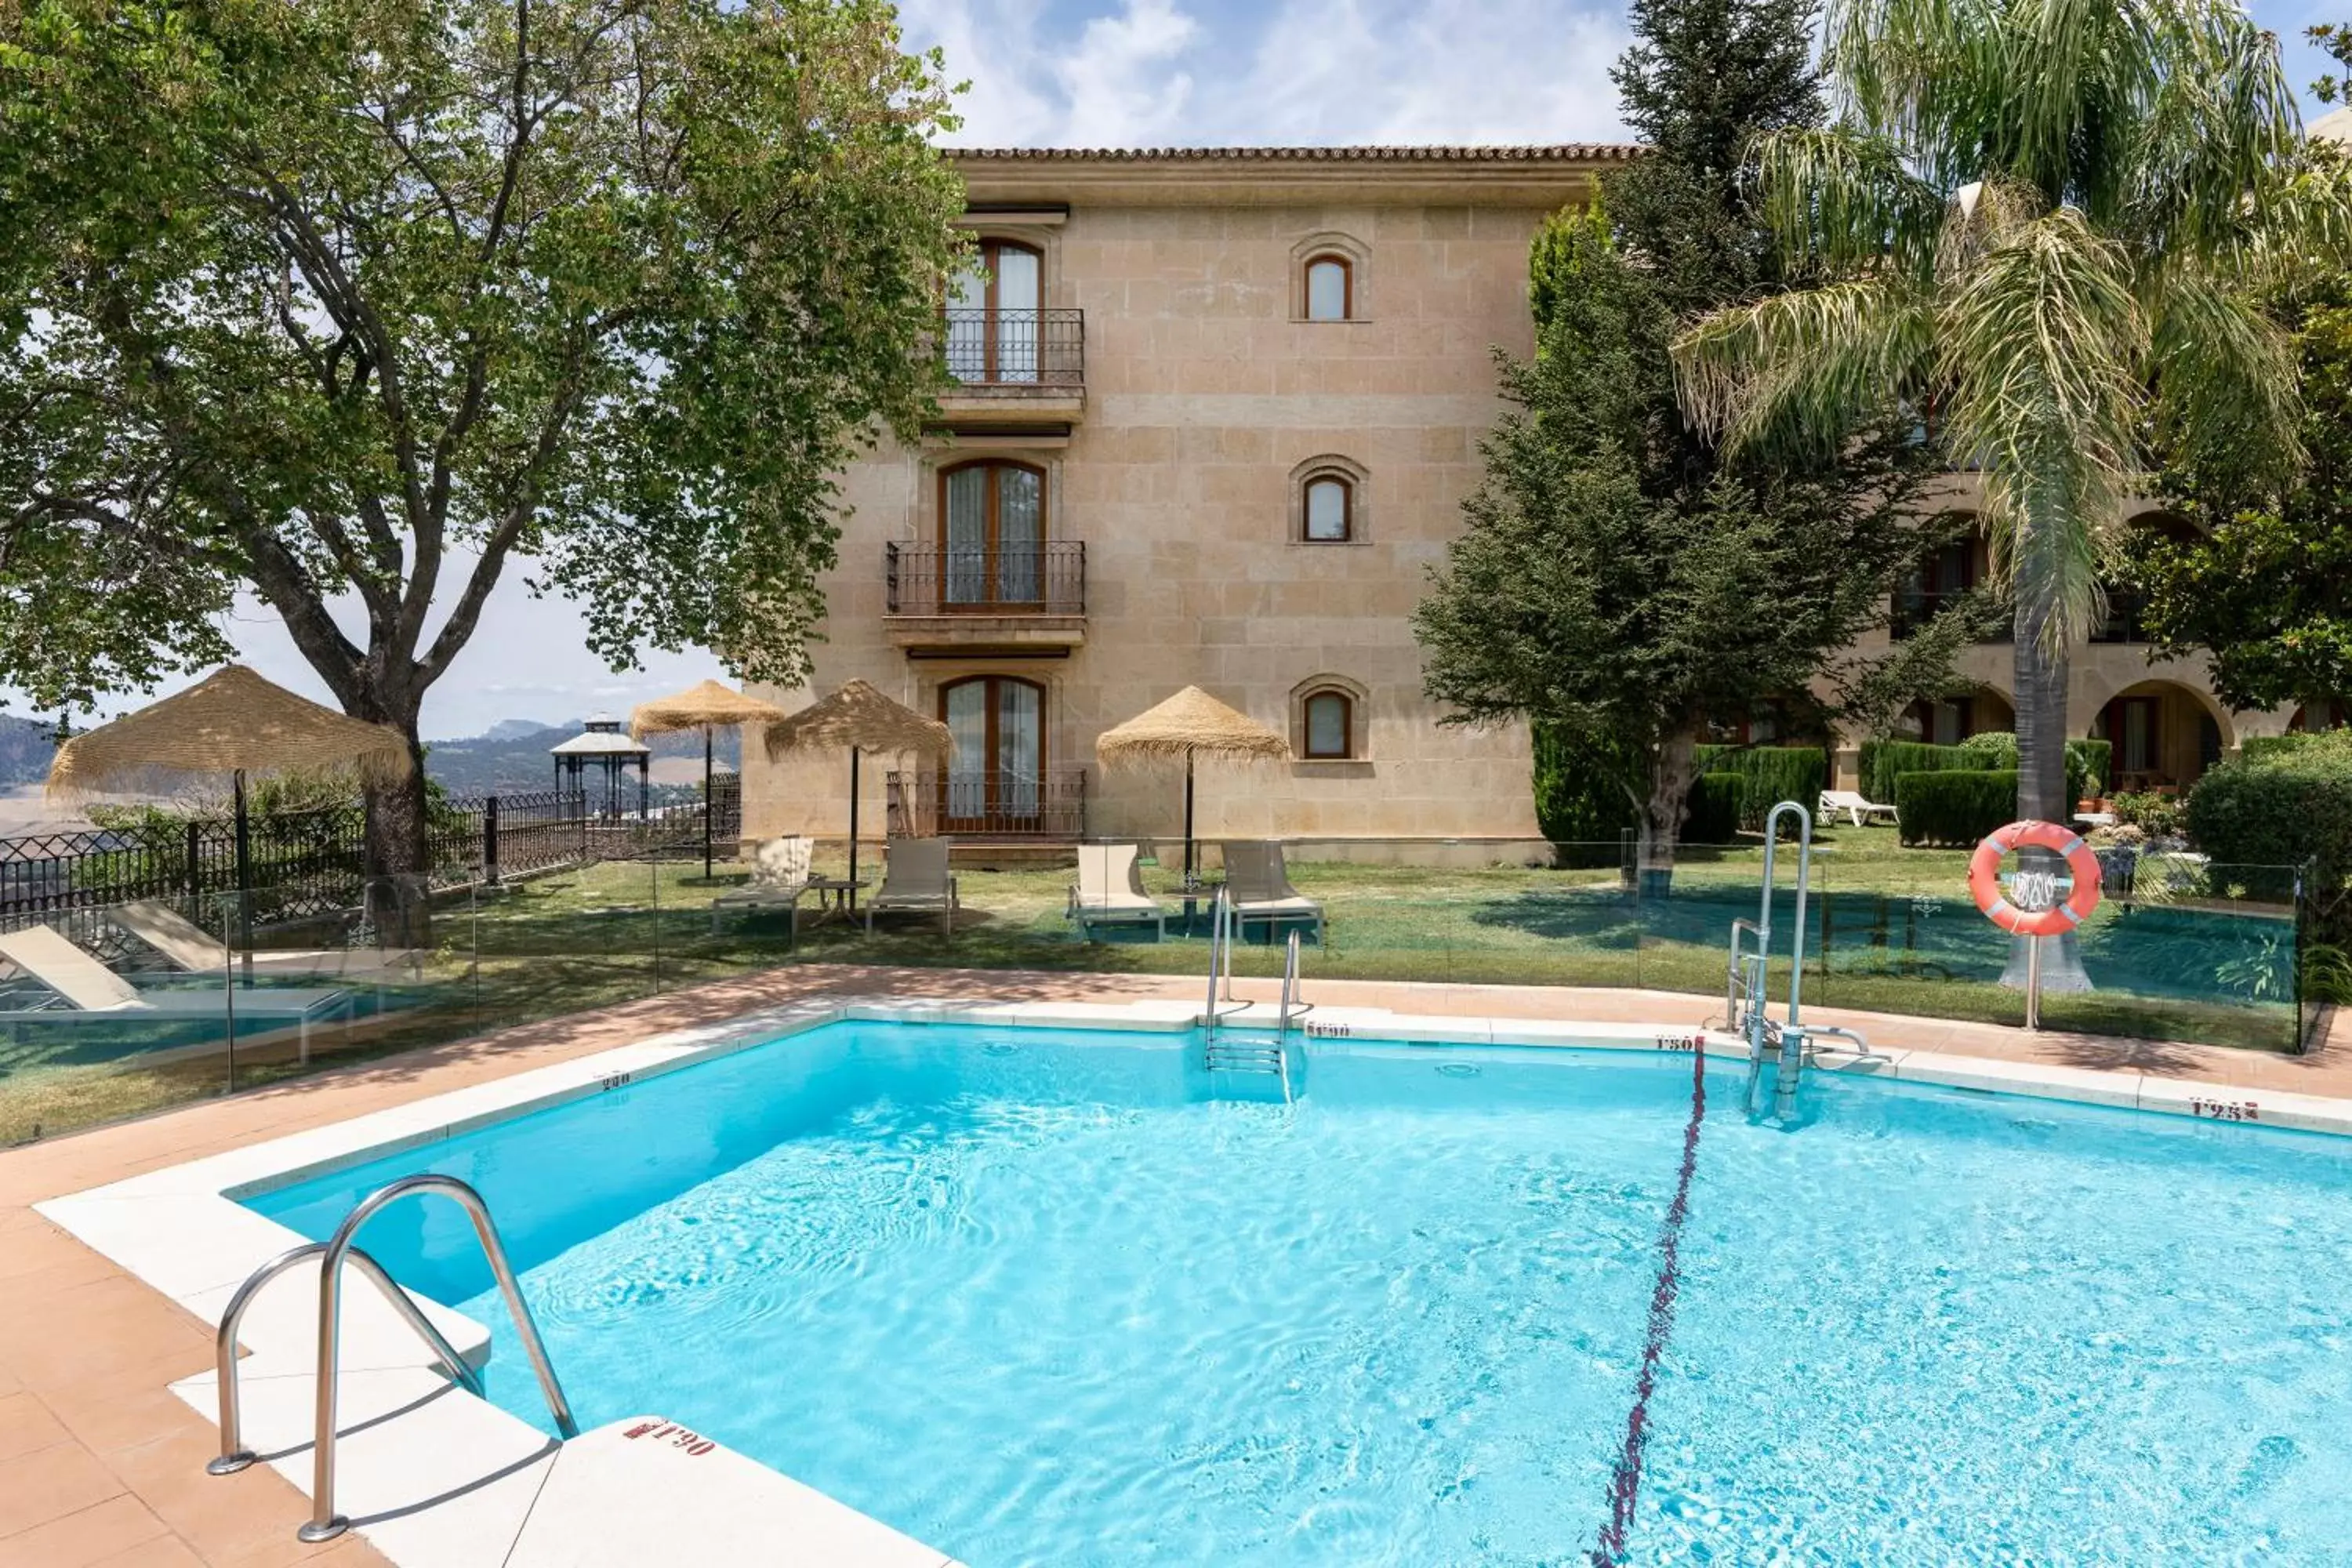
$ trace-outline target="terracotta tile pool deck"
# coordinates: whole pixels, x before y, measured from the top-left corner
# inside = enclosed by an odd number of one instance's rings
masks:
[[[376,1060],[0,1153],[0,1568],[121,1568],[199,1564],[235,1568],[318,1563],[350,1568],[385,1561],[357,1534],[313,1548],[295,1541],[308,1501],[264,1465],[225,1479],[205,1474],[216,1430],[166,1389],[211,1364],[212,1330],[32,1211],[35,1202],[628,1043],[661,1030],[708,1022],[815,994],[866,994],[1015,1002],[1109,1002],[1198,996],[1200,982],[1181,978],[801,965]],[[2074,1068],[2131,1071],[2261,1089],[2352,1098],[2352,1032],[2339,1013],[2313,1053],[2299,1058],[2224,1048],[2126,1041],[1822,1008],[1814,1020],[1864,1028],[1874,1044]],[[1721,1008],[1708,997],[1631,991],[1344,982],[1311,983],[1312,1001],[1413,1013],[1698,1026]],[[1236,981],[1237,994],[1272,1001],[1275,983]]]

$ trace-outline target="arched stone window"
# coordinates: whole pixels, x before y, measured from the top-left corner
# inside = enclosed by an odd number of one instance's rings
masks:
[[[1327,231],[1306,236],[1293,247],[1289,314],[1294,321],[1318,322],[1359,321],[1368,319],[1369,250],[1361,242],[1344,233]]]
[[[1309,763],[1358,763],[1368,761],[1369,719],[1369,691],[1361,683],[1339,675],[1326,673],[1310,677],[1292,689],[1290,707],[1292,752],[1301,762]]]
[[[1317,545],[1366,542],[1368,473],[1360,464],[1333,453],[1307,459],[1295,468],[1290,477],[1290,539],[1293,542]]]

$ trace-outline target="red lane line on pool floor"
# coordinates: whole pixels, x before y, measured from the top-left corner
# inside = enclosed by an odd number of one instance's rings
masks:
[[[1695,1049],[1691,1110],[1685,1133],[1676,1187],[1662,1225],[1658,1240],[1659,1270],[1649,1310],[1647,1333],[1633,1402],[1629,1411],[1623,1447],[1615,1466],[1611,1489],[1611,1516],[1590,1559],[1593,1568],[1617,1568],[1622,1562],[1638,1497],[1648,1430],[1648,1407],[1655,1388],[1657,1366],[1672,1331],[1679,1283],[1679,1244],[1686,1217],[1705,1109],[1704,1051]]]

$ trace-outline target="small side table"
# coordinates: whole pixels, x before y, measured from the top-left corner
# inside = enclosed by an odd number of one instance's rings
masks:
[[[806,885],[807,890],[817,896],[819,911],[846,917],[855,915],[856,894],[869,883],[863,879],[812,878]]]

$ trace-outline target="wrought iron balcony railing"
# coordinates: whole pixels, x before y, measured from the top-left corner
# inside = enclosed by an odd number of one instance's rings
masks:
[[[2090,640],[2095,643],[2121,644],[2145,643],[2151,640],[2144,624],[2146,598],[2135,590],[2111,589],[2108,595],[2107,614],[2100,626],[2093,632]]]
[[[1085,612],[1086,558],[1083,542],[1060,541],[1002,548],[886,543],[886,610],[893,616],[991,615],[1082,616]]]
[[[1037,770],[970,769],[952,764],[946,770],[892,771],[886,777],[888,829],[893,835],[1072,840],[1084,837],[1086,829],[1086,770],[1080,766],[1049,767]]]
[[[997,310],[952,307],[944,311],[944,350],[950,375],[970,387],[995,391],[1066,392],[1084,384],[1084,322],[1081,310]]]

